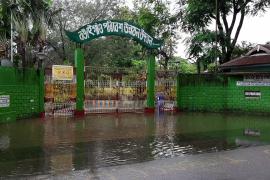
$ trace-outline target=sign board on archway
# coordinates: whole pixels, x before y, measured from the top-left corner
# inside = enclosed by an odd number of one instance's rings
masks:
[[[155,49],[160,47],[162,45],[162,41],[159,40],[153,37],[146,32],[141,28],[131,23],[123,21],[109,20],[105,20],[97,22],[96,22],[89,24],[86,25],[73,32],[67,31],[66,30],[66,35],[74,42],[82,44],[85,43],[102,36],[107,36],[114,35],[128,37],[133,39],[141,44],[147,48],[151,49]]]

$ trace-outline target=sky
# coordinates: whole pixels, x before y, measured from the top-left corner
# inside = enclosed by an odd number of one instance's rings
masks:
[[[256,44],[265,44],[266,42],[270,42],[270,9],[265,13],[254,17],[252,16],[246,16],[237,42],[240,43],[241,41],[245,41],[250,42]],[[183,41],[184,38],[188,36],[188,35],[181,32],[179,32],[182,39],[178,41],[177,51],[176,55],[185,58],[187,58],[186,49],[186,47]],[[125,0],[127,5],[131,8],[132,8],[132,0]]]

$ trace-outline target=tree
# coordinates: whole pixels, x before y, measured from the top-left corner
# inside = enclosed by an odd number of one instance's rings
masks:
[[[0,0],[0,26],[1,24],[0,29],[1,37],[5,36],[9,37],[10,23],[10,16],[9,16],[10,14],[9,1],[4,0]]]
[[[132,62],[135,59],[140,58],[140,54],[137,54],[141,51],[141,47],[135,41],[131,40],[128,38],[119,37],[115,36],[111,36],[104,38],[100,38],[91,42],[90,43],[85,45],[85,51],[86,65],[98,66],[117,67],[130,67],[133,65]]]
[[[14,39],[17,45],[18,54],[20,57],[22,63],[22,67],[31,66],[33,65],[32,62],[28,63],[26,58],[27,50],[31,51],[34,49],[41,52],[45,44],[44,43],[46,36],[46,31],[47,27],[45,26],[50,23],[50,19],[51,15],[50,7],[52,3],[52,0],[20,0],[16,1],[10,0],[2,0],[0,4],[1,6],[1,24],[3,24],[1,31],[5,33],[0,36],[4,36],[10,39],[10,32],[11,22],[14,26],[15,37]],[[11,19],[11,15],[14,17]]]
[[[136,16],[134,18],[137,24],[141,26],[149,33],[153,36],[162,39],[164,43],[163,47],[158,50],[157,54],[161,55],[159,63],[163,66],[164,69],[167,69],[169,60],[172,59],[175,52],[177,41],[179,39],[177,31],[179,26],[177,17],[177,14],[171,13],[170,9],[170,5],[169,1],[163,0],[136,0],[134,4]]]
[[[7,55],[6,51],[8,44],[7,35],[6,30],[7,32],[7,23],[8,19],[7,14],[7,2],[2,0],[0,0],[0,58],[3,57],[5,57]]]
[[[101,1],[97,0],[93,1],[78,0],[74,1],[68,0],[55,0],[53,7],[54,12],[61,8],[61,13],[58,13],[54,18],[55,25],[49,34],[48,43],[54,50],[50,52],[51,59],[57,59],[58,63],[69,62],[69,65],[73,63],[75,44],[67,39],[64,30],[75,30],[83,25],[96,21],[104,19],[119,19],[128,21],[132,21],[135,17],[135,13],[125,6],[121,5],[119,0],[111,0]],[[136,42],[129,38],[125,38],[114,36],[109,36],[96,39],[82,46],[84,50],[85,64],[93,66],[114,67],[129,67],[134,66],[132,62],[134,59],[139,60],[143,59],[142,47]]]
[[[102,1],[98,0],[91,1],[83,0],[78,0],[74,1],[68,0],[55,0],[53,8],[54,12],[61,8],[61,12],[54,17],[55,27],[49,34],[48,44],[53,48],[55,53],[51,52],[52,59],[61,59],[61,61],[67,60],[73,63],[75,44],[67,39],[64,33],[65,29],[70,30],[74,30],[86,24],[103,19],[119,19],[133,22],[138,24],[153,36],[164,39],[164,47],[155,53],[160,55],[160,62],[166,70],[170,58],[172,58],[175,51],[176,44],[178,23],[176,19],[176,15],[169,13],[169,4],[164,1],[152,1],[140,0],[135,3],[135,8],[131,10],[127,7],[121,5],[120,0],[106,0]],[[111,67],[115,66],[119,67],[130,67],[135,65],[132,62],[134,59],[138,61],[140,60],[145,61],[147,50],[143,48],[140,44],[128,38],[123,38],[112,36],[97,39],[83,46],[86,65],[104,66]]]
[[[255,44],[249,42],[243,41],[240,43],[236,44],[236,45],[233,51],[232,55],[232,59],[237,58],[241,56],[243,56],[247,54],[251,49],[255,47]]]
[[[254,16],[261,12],[264,12],[270,4],[270,0],[218,0],[217,6],[215,0],[187,0],[187,7],[182,15],[182,26],[185,31],[190,33],[191,37],[188,43],[190,44],[189,48],[189,52],[190,56],[196,57],[200,61],[206,57],[207,57],[208,61],[212,62],[216,59],[212,57],[214,53],[219,58],[220,63],[224,63],[231,60],[235,46],[236,46],[239,35],[241,31],[244,20],[247,15],[252,15]],[[217,37],[215,37],[215,32],[211,30],[210,25],[216,22],[217,24]],[[215,41],[218,43],[216,48]],[[230,22],[230,16],[232,19]],[[204,38],[208,36],[210,38]],[[208,51],[212,49],[212,51]]]
[[[187,74],[196,73],[196,65],[190,62],[186,59],[180,58],[182,57],[174,56],[171,61],[171,62],[168,67],[171,70],[175,70],[175,69],[179,70],[180,74],[181,73]]]
[[[197,69],[198,73],[200,73],[202,69],[203,70],[207,69],[208,64],[214,63],[216,58],[216,56],[220,56],[221,52],[216,48],[214,43],[213,43],[215,40],[215,33],[209,30],[204,30],[206,31],[198,32],[194,33],[193,36],[187,39],[186,42],[188,46],[188,51],[190,60],[191,59],[195,59],[197,65]]]
[[[73,55],[75,47],[74,43],[70,42],[65,35],[64,30],[75,30],[81,26],[101,19],[110,19],[114,17],[116,13],[119,8],[119,4],[120,4],[119,0],[102,0],[104,1],[96,0],[91,1],[85,0],[55,0],[53,7],[53,11],[60,11],[54,18],[54,22],[55,26],[54,27],[49,34],[48,45],[54,49],[54,53],[50,52],[54,59],[60,59],[60,63],[67,60],[73,63]],[[90,46],[86,45],[86,48]],[[87,48],[85,52],[88,52]]]

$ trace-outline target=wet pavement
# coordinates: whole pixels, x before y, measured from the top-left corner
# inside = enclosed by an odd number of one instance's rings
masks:
[[[259,147],[254,147],[221,152],[192,155],[167,159],[157,160],[136,164],[117,166],[77,171],[62,174],[29,177],[26,179],[76,179],[80,180],[87,179],[114,180],[140,180],[144,179],[149,180],[220,180],[270,180],[270,146],[261,146]]]
[[[58,118],[42,120],[38,119],[23,120],[7,124],[0,124],[0,179],[16,179],[20,178],[29,179],[120,179],[247,179],[258,176],[258,179],[270,179],[267,173],[270,165],[269,156],[270,128],[269,116],[257,115],[202,113],[181,113],[179,114],[160,114],[152,115],[136,114],[104,115],[88,116],[82,119],[64,118]]]

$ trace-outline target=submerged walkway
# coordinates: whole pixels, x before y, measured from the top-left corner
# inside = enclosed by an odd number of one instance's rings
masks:
[[[140,180],[144,179],[155,180],[214,180],[218,179],[225,180],[236,180],[256,180],[254,179],[266,180],[270,180],[270,145],[267,146],[253,147],[213,153],[208,153],[196,155],[188,155],[167,159],[158,160],[136,164],[108,167],[91,170],[74,171],[56,175],[45,175],[33,177],[33,179],[77,179],[81,180],[86,179],[123,180]]]

